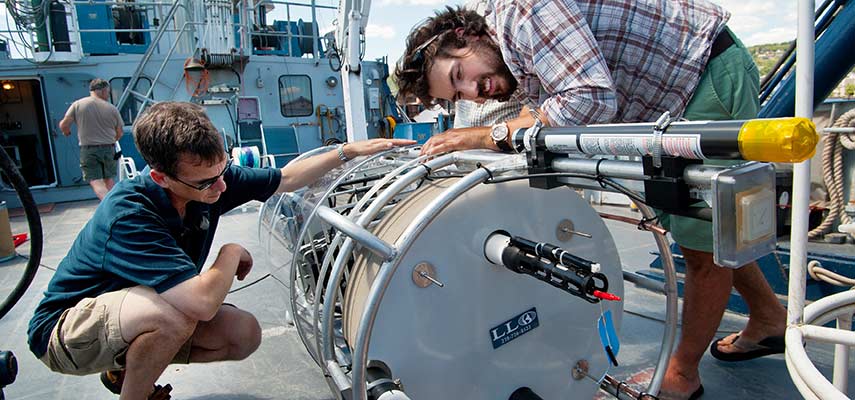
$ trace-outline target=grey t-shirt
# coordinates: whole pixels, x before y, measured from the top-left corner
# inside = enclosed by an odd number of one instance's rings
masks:
[[[88,96],[74,102],[69,108],[65,116],[77,124],[78,139],[81,146],[86,145],[98,145],[111,144],[115,143],[116,133],[116,128],[121,129],[123,125],[121,116],[117,108],[109,103],[93,96]]]

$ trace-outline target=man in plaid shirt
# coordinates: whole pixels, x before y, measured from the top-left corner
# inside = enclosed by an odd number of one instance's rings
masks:
[[[725,26],[730,13],[705,0],[611,0],[589,1],[555,0],[494,0],[486,17],[462,8],[445,8],[409,34],[405,55],[395,72],[401,96],[415,95],[426,105],[438,99],[482,102],[516,100],[538,111],[542,122],[554,126],[653,121],[664,112],[692,120],[738,119],[755,118],[758,107],[759,75],[749,53]],[[778,301],[755,262],[736,270],[715,266],[712,255],[712,227],[708,222],[666,215],[661,219],[683,251],[687,266],[683,324],[680,343],[671,358],[660,395],[664,399],[697,399],[703,392],[697,368],[704,351],[713,338],[729,298],[731,288],[735,286],[748,304],[752,314],[745,329],[714,342],[709,350],[717,359],[736,361],[782,352],[786,311]],[[497,125],[455,129],[434,137],[422,147],[425,154],[478,148],[513,151],[505,133],[533,125],[534,117],[524,113],[517,118]]]
[[[507,121],[518,117],[524,106],[519,101],[512,101],[502,102],[494,100],[489,100],[482,102],[477,102],[466,100],[459,100],[455,102],[454,122],[453,127],[458,128],[474,127],[491,125]],[[488,15],[492,12],[493,4],[493,0],[470,0],[465,3],[464,7],[481,15]]]
[[[513,119],[519,116],[522,110],[522,104],[513,101],[503,102],[492,100],[481,103],[465,100],[458,100],[455,104],[454,122],[453,127],[458,128],[475,127],[488,125]]]

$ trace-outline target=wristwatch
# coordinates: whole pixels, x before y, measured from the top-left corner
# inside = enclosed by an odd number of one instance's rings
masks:
[[[344,144],[338,144],[336,147],[338,157],[342,162],[346,162],[350,160],[346,155],[344,151]]]
[[[507,123],[502,123],[492,125],[490,136],[494,144],[503,152],[510,152],[514,149],[508,144],[507,140],[509,133],[509,129]]]

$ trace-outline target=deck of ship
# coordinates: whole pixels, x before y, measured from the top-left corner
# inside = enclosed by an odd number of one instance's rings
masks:
[[[193,365],[170,366],[159,381],[173,385],[173,398],[182,400],[333,399],[320,370],[306,353],[294,327],[287,323],[285,313],[287,296],[285,288],[277,279],[264,279],[256,284],[228,295],[227,301],[256,314],[263,328],[263,341],[258,351],[244,361]],[[103,388],[97,376],[65,376],[51,372],[29,352],[26,342],[27,323],[57,265],[70,247],[77,234],[94,212],[97,201],[58,203],[53,210],[41,215],[44,228],[44,254],[41,267],[28,291],[11,312],[0,321],[0,350],[12,350],[18,358],[19,373],[16,381],[4,390],[8,399],[110,399],[117,398]],[[783,357],[778,355],[740,363],[722,363],[706,354],[700,364],[706,399],[792,399],[801,397],[790,380]],[[664,296],[626,284],[625,313],[621,333],[620,367],[611,371],[620,378],[643,378],[655,364],[663,330]],[[272,267],[257,238],[257,211],[260,204],[256,203],[233,211],[222,218],[214,246],[233,241],[240,243],[253,253],[257,265],[245,282],[236,282],[235,288],[269,274],[284,280],[285,269]],[[607,221],[626,270],[645,269],[654,256],[655,245],[650,235],[625,224]],[[19,258],[0,265],[0,295],[8,294],[20,275],[25,259]],[[833,356],[831,346],[809,344],[809,353],[821,371],[830,375]],[[745,316],[727,313],[719,330],[722,335],[740,329],[746,321]],[[13,232],[21,232],[25,226],[24,217],[12,217]],[[609,212],[632,214],[626,207],[601,207]],[[19,254],[28,254],[26,244],[18,248]]]

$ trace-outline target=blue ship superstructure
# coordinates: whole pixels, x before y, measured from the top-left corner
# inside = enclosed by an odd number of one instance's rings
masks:
[[[228,149],[255,146],[279,167],[304,152],[323,145],[345,141],[345,115],[340,68],[341,64],[333,33],[320,34],[318,14],[334,15],[336,7],[301,2],[209,0],[137,1],[28,1],[7,2],[7,11],[17,26],[0,32],[0,144],[14,158],[39,203],[93,198],[93,193],[80,174],[76,127],[69,138],[62,135],[57,126],[72,101],[88,95],[88,81],[99,77],[111,83],[111,102],[119,107],[124,120],[126,133],[120,142],[124,156],[134,160],[138,169],[145,165],[134,147],[131,127],[139,112],[153,102],[170,100],[189,101],[203,105],[225,139]],[[388,68],[385,59],[361,62],[368,137],[389,137],[398,114],[387,84]],[[18,199],[4,194],[3,199],[14,205]],[[286,20],[272,19],[274,15],[286,15]]]

